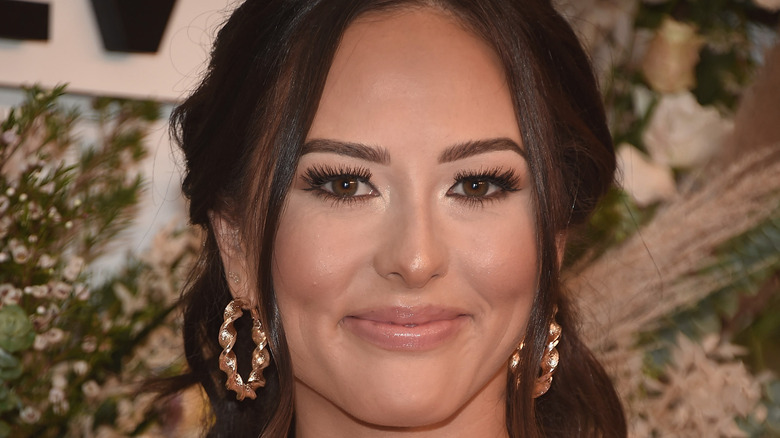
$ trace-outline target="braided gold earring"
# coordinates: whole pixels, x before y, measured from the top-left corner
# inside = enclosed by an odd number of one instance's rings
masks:
[[[237,400],[242,400],[246,397],[256,399],[255,389],[265,386],[265,380],[261,371],[269,365],[270,357],[267,347],[267,338],[255,308],[251,308],[250,312],[253,320],[252,333],[252,338],[256,345],[252,355],[252,370],[245,384],[237,371],[237,362],[236,355],[232,350],[235,343],[237,333],[232,323],[243,315],[242,309],[249,308],[244,300],[236,299],[227,304],[224,313],[224,320],[219,333],[219,344],[224,348],[219,358],[219,368],[227,374],[226,388],[236,392]]]
[[[562,329],[559,324],[553,319],[549,326],[547,342],[540,366],[541,368],[541,375],[534,381],[534,387],[533,398],[536,398],[546,393],[549,389],[553,379],[553,375],[559,363],[560,358],[559,353],[556,348],[560,340]],[[524,341],[520,343],[511,356],[509,362],[510,370],[517,376],[516,385],[520,386],[520,380],[518,375],[518,368],[520,361],[520,355],[524,345]]]
[[[554,320],[550,324],[548,334],[548,341],[541,362],[542,375],[538,377],[534,383],[534,393],[533,397],[536,398],[546,393],[549,389],[553,379],[553,375],[558,366],[560,357],[556,347],[559,343],[562,330],[561,326]]]

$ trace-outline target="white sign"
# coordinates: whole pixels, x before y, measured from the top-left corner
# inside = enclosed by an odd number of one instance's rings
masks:
[[[109,52],[104,49],[98,25],[90,0],[47,0],[50,8],[48,41],[33,41],[0,39],[0,86],[13,88],[38,83],[47,88],[63,83],[69,83],[68,90],[73,93],[155,99],[173,103],[194,87],[206,63],[213,37],[233,6],[236,0],[177,0],[157,53],[145,54]]]

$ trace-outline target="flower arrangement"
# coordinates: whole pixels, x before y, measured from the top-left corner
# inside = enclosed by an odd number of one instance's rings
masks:
[[[780,343],[780,276],[780,137],[762,117],[743,116],[767,110],[780,117],[780,96],[770,72],[780,69],[778,2],[721,0],[707,2],[682,0],[606,1],[558,2],[584,39],[599,72],[617,151],[621,183],[596,213],[587,232],[590,238],[568,256],[568,285],[586,313],[585,337],[612,373],[627,409],[631,436],[775,436],[780,434]]]
[[[0,177],[0,437],[93,436],[104,428],[124,436],[140,433],[153,423],[152,395],[133,396],[134,384],[148,376],[181,371],[181,348],[175,328],[174,305],[183,276],[180,271],[188,264],[198,239],[189,232],[166,231],[164,250],[153,251],[141,259],[131,259],[119,273],[97,285],[85,268],[112,248],[121,231],[132,221],[144,182],[134,167],[147,154],[143,142],[151,122],[158,118],[159,107],[156,103],[103,98],[94,99],[89,116],[58,104],[65,87],[47,91],[34,87],[27,90],[27,102],[12,110],[0,125],[0,162],[3,168]],[[75,132],[89,126],[97,132],[96,144],[81,145]]]

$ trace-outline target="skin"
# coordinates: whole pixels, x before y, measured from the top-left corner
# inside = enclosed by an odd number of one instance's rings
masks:
[[[282,218],[275,249],[274,284],[295,372],[296,432],[300,437],[410,437],[507,436],[505,421],[505,392],[508,358],[522,339],[536,288],[535,234],[529,177],[518,126],[500,62],[489,46],[445,13],[431,9],[414,9],[363,17],[349,27],[336,54]],[[400,308],[414,313],[422,309],[445,309],[458,315],[444,337],[422,347],[379,345],[354,330],[355,315]],[[246,272],[247,261],[223,243],[223,260],[228,268]],[[496,169],[514,174],[511,190],[482,175]],[[465,147],[466,154],[451,156],[454,146],[503,138],[499,147]],[[326,182],[311,180],[311,169],[336,169]],[[232,285],[235,296],[247,296],[250,289],[245,281]],[[357,155],[343,144],[359,144],[374,155]],[[395,326],[402,336],[418,329]],[[338,173],[362,173],[359,178]],[[465,172],[471,179],[458,179]]]

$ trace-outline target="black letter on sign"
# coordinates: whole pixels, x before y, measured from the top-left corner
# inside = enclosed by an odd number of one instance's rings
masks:
[[[176,0],[91,0],[92,5],[96,16],[105,49],[111,51],[128,52],[153,53],[157,51],[173,7]]]
[[[37,3],[13,0],[0,0],[0,38],[5,38],[25,40],[48,40],[49,26],[49,5],[44,3]]]

